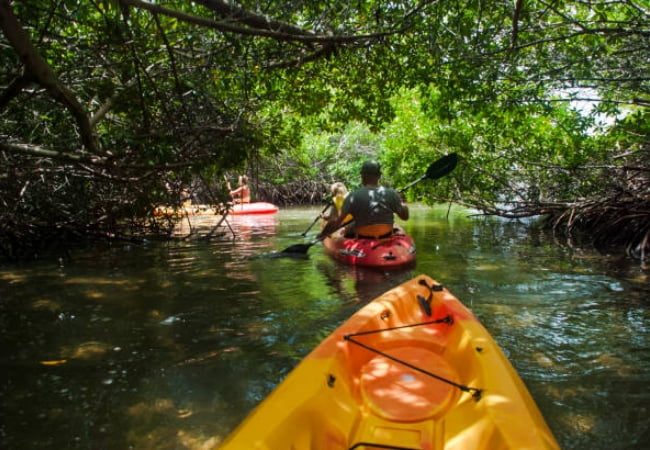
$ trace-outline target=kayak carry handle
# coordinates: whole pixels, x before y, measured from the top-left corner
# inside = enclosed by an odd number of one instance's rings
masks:
[[[445,288],[440,284],[433,284],[430,287],[425,279],[420,279],[418,282],[419,285],[426,286],[429,290],[429,294],[426,299],[422,296],[418,294],[417,299],[422,309],[423,309],[427,316],[431,316],[433,312],[431,304],[433,299],[434,292],[440,292]]]

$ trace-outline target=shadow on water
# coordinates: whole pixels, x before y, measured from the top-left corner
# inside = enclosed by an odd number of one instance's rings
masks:
[[[442,282],[472,310],[500,344],[521,375],[563,448],[641,448],[648,439],[649,415],[646,387],[650,379],[649,277],[634,262],[593,252],[556,246],[548,236],[512,222],[468,218],[466,213],[414,206],[406,230],[414,237],[418,250],[417,267],[390,273],[351,268],[330,260],[318,244],[298,259],[265,257],[301,241],[300,235],[318,212],[317,208],[286,209],[267,221],[233,218],[223,236],[208,240],[182,238],[170,243],[115,246],[102,249],[70,249],[71,260],[45,259],[25,266],[0,268],[0,331],[2,335],[2,420],[0,431],[4,448],[107,448],[196,449],[215,447],[311,349],[353,313],[381,293],[422,272]],[[211,229],[215,222],[214,218],[193,225],[194,237]]]

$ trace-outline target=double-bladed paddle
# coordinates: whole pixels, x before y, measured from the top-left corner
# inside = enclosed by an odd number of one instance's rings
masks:
[[[448,174],[456,167],[458,160],[458,155],[455,153],[451,153],[437,160],[428,167],[426,173],[416,180],[399,190],[400,194],[414,185],[426,179],[430,179],[433,180],[438,179]],[[283,250],[281,253],[292,254],[306,254],[310,247],[321,241],[328,235],[350,224],[354,220],[350,220],[345,222],[335,229],[327,233],[323,233],[316,239],[308,243],[295,244]]]

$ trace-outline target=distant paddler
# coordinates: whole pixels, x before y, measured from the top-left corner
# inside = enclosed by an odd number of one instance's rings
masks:
[[[228,180],[224,175],[229,193],[235,204],[246,204],[250,203],[250,189],[248,185],[248,177],[245,175],[240,175],[238,178],[238,188],[233,190]]]

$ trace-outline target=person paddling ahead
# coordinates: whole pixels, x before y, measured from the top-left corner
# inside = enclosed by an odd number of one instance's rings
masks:
[[[381,174],[381,169],[378,162],[370,160],[363,163],[360,172],[363,185],[349,194],[344,201],[338,218],[323,230],[320,236],[326,235],[338,229],[342,226],[347,215],[350,214],[354,220],[354,226],[347,230],[346,236],[360,238],[383,238],[391,236],[393,232],[395,214],[403,220],[409,220],[409,209],[400,193],[393,189],[378,185]]]
[[[250,203],[250,189],[248,185],[248,179],[246,175],[240,175],[238,178],[238,188],[234,189],[235,190],[229,190],[229,194],[232,198],[234,203],[238,204],[245,203]],[[228,183],[228,188],[230,189],[230,185]]]

